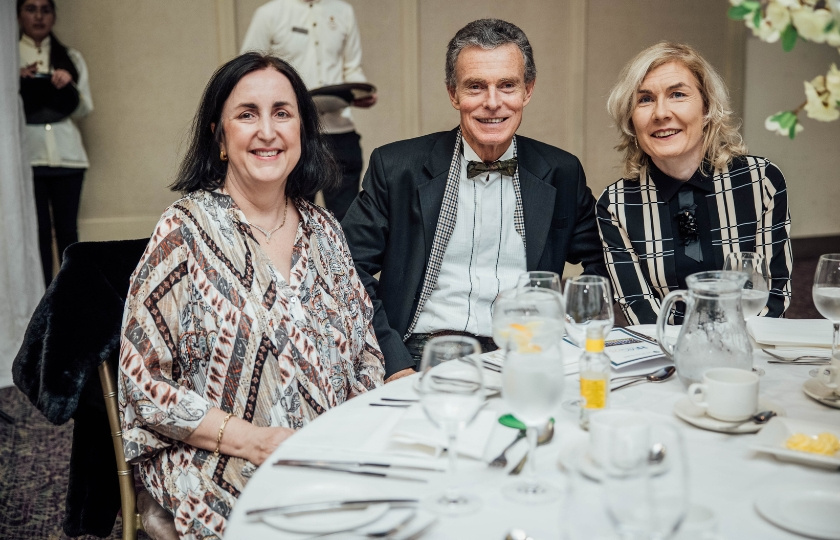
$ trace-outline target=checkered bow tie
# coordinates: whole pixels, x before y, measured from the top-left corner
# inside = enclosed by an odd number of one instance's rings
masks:
[[[498,160],[488,164],[481,161],[468,161],[467,166],[467,177],[472,178],[483,173],[495,171],[501,172],[503,175],[512,177],[516,171],[517,165],[517,157],[505,160]]]

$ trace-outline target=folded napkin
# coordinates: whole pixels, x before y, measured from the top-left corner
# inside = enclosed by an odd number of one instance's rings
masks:
[[[831,322],[825,319],[783,319],[760,317],[753,317],[747,320],[747,329],[749,333],[756,342],[763,345],[798,347],[819,347],[830,348],[832,344],[833,327]]]
[[[406,409],[404,413],[391,431],[384,450],[389,453],[416,456],[437,457],[446,449],[447,441],[442,429],[433,424],[428,418],[420,405],[416,405]],[[497,414],[483,409],[468,426],[458,436],[458,451],[459,455],[477,459],[483,459],[485,448],[495,425]]]

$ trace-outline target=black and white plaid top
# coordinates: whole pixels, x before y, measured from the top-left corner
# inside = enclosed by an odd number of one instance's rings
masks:
[[[684,281],[685,276],[678,276],[674,250],[683,249],[678,233],[675,229],[669,201],[664,199],[648,168],[642,167],[639,179],[621,179],[605,189],[597,203],[596,213],[607,266],[616,299],[630,324],[647,324],[656,322],[662,298],[671,291],[679,288],[678,281]],[[761,316],[781,317],[790,303],[791,289],[792,254],[789,237],[790,220],[785,179],[780,170],[767,159],[753,156],[741,156],[733,160],[728,167],[715,171],[711,179],[714,188],[704,196],[712,235],[702,235],[711,240],[711,249],[705,245],[702,252],[714,254],[714,267],[720,269],[729,252],[748,251],[763,253],[767,261],[770,280],[770,296]]]

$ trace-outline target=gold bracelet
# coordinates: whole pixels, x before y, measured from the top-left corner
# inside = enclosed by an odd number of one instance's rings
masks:
[[[218,433],[216,441],[216,447],[212,457],[218,458],[220,453],[220,445],[223,435],[224,431],[229,420],[233,415],[233,413],[228,413],[221,424]]]

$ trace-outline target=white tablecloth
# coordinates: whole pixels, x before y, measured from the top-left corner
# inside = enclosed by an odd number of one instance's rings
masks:
[[[285,532],[245,517],[246,509],[299,502],[301,491],[312,485],[332,486],[343,496],[349,490],[362,496],[418,497],[443,489],[446,482],[444,474],[424,473],[432,482],[417,483],[271,465],[277,458],[310,458],[388,460],[408,459],[371,453],[384,433],[406,409],[369,406],[384,397],[416,398],[412,385],[415,377],[398,380],[327,412],[280,446],[248,483],[229,519],[226,539],[261,539],[300,538],[304,536]],[[662,416],[680,426],[686,443],[689,465],[691,503],[708,507],[715,513],[719,537],[730,539],[783,539],[799,537],[767,522],[755,511],[754,502],[760,494],[794,482],[840,490],[840,472],[781,461],[748,448],[755,435],[732,435],[702,430],[676,419],[672,412],[675,403],[685,395],[685,389],[675,376],[661,384],[642,383],[615,392],[612,407],[631,408]],[[501,486],[513,479],[504,470],[492,469],[479,460],[459,458],[458,479],[464,490],[480,495],[483,504],[478,513],[456,518],[443,517],[422,537],[437,539],[502,539],[511,528],[522,528],[536,540],[561,539],[561,519],[598,519],[604,516],[596,501],[592,507],[574,505],[574,515],[563,515],[569,507],[559,503],[526,506],[512,502],[501,495]],[[756,350],[754,363],[765,370],[760,382],[761,396],[783,406],[788,417],[836,426],[840,425],[840,411],[815,402],[802,392],[802,383],[809,378],[809,366],[767,364],[768,356]],[[538,471],[542,478],[564,484],[570,477],[557,463],[573,449],[585,445],[589,434],[579,428],[576,414],[560,409],[556,410],[556,434],[551,444],[538,448]],[[599,501],[600,484],[576,478],[574,496],[581,500]],[[513,430],[496,425],[485,455],[492,456],[513,437]],[[573,397],[577,391],[577,376],[571,375],[566,380],[565,397]],[[506,412],[503,400],[492,399],[487,408],[500,414]],[[422,461],[445,468],[446,456]],[[527,446],[521,443],[516,449],[521,456]]]

